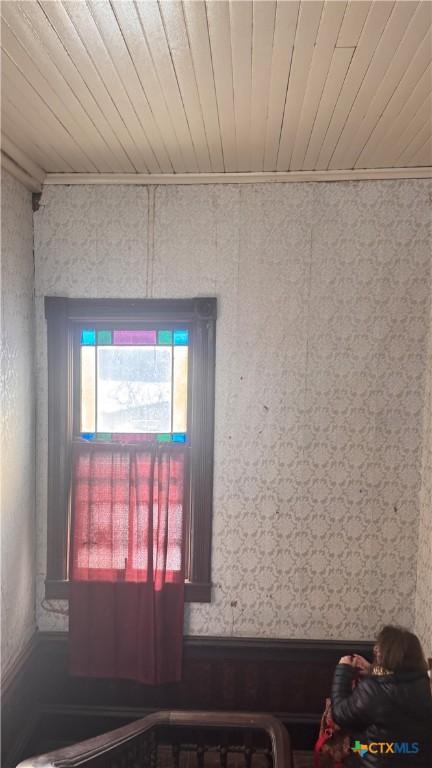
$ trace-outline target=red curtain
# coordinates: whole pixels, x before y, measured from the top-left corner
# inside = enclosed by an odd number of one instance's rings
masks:
[[[144,446],[139,447],[77,446],[74,465],[70,600],[69,607],[70,671],[75,675],[96,677],[127,678],[150,684],[179,681],[181,676],[184,598],[184,451],[176,446]]]

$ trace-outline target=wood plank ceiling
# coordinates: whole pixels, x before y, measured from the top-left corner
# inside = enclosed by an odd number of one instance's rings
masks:
[[[431,74],[432,49],[431,34],[432,3],[428,0],[414,1],[272,1],[168,0],[16,1],[1,1],[2,30],[2,149],[6,165],[14,164],[39,184],[47,174],[206,174],[317,171],[422,167],[432,165]]]

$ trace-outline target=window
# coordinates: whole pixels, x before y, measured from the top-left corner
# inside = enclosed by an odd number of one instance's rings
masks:
[[[186,483],[188,488],[186,516],[187,528],[185,600],[209,602],[211,589],[210,568],[213,474],[214,384],[216,298],[167,300],[148,299],[138,300],[88,300],[45,297],[48,338],[48,532],[46,598],[68,598],[68,566],[71,505],[71,460],[73,441],[101,441],[131,443],[146,441],[175,442],[188,454]]]
[[[130,328],[120,328],[118,323],[112,327],[106,322],[103,328],[77,328],[79,338],[74,348],[79,348],[78,368],[80,372],[80,391],[77,406],[74,410],[74,438],[130,443],[144,441],[150,441],[187,443],[188,433],[188,365],[189,329],[172,328]]]

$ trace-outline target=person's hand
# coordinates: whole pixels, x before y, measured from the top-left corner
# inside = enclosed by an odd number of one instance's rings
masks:
[[[342,656],[338,663],[341,664],[346,664],[351,666],[355,666],[354,660],[354,656]]]
[[[370,673],[371,665],[365,658],[357,654],[354,654],[353,659],[354,657],[354,666],[355,666],[359,669],[362,674],[368,674]]]

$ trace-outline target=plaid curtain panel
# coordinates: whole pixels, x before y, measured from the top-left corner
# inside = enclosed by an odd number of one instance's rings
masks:
[[[184,515],[185,449],[177,446],[149,446],[141,444],[135,447],[80,445],[75,447],[72,490],[72,505],[70,627],[71,671],[77,675],[105,677],[126,677],[153,684],[180,680],[183,630],[184,588]]]

